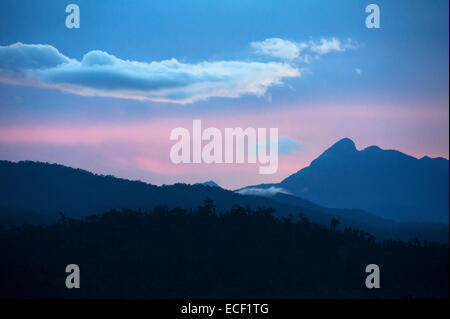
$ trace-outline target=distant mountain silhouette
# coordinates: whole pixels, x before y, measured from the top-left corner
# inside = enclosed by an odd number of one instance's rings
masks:
[[[197,183],[193,185],[201,185],[213,187],[217,187],[221,188],[218,184],[211,180],[209,181],[208,181],[201,183]]]
[[[243,195],[217,187],[181,184],[157,186],[138,181],[132,181],[108,176],[98,175],[79,169],[75,169],[55,164],[25,161],[16,163],[7,161],[0,161],[0,224],[18,223],[49,223],[59,217],[61,213],[68,217],[81,218],[89,215],[102,213],[110,210],[126,208],[136,210],[151,211],[157,206],[166,206],[170,209],[176,208],[195,209],[208,197],[214,200],[219,213],[236,206],[258,208],[270,207],[276,210],[276,216],[281,217],[291,215],[295,218],[303,216],[315,222],[328,226],[333,218],[339,219],[342,227],[349,226],[371,232],[379,239],[389,237],[409,239],[413,237],[431,240],[448,241],[448,227],[443,225],[423,224],[403,224],[384,219],[360,210],[340,209],[330,209],[289,194],[275,194],[271,198],[253,195]]]
[[[395,150],[383,150],[376,146],[371,146],[359,151],[352,140],[344,138],[328,149],[308,166],[285,179],[279,184],[269,184],[253,186],[249,188],[263,188],[276,187],[281,188],[290,193],[324,206],[340,208],[356,208],[365,210],[384,218],[400,221],[415,222],[427,221],[449,223],[449,160],[442,158],[435,158],[425,157],[418,159]]]

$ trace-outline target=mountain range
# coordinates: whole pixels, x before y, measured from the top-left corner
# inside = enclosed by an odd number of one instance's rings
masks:
[[[151,211],[156,206],[167,206],[171,208],[178,208],[194,209],[202,205],[205,198],[213,199],[218,213],[226,211],[236,205],[244,207],[250,206],[254,209],[268,207],[275,209],[277,217],[304,218],[328,227],[332,219],[339,219],[341,228],[350,227],[364,230],[371,233],[379,239],[391,237],[405,239],[416,238],[448,242],[448,227],[442,214],[436,219],[429,218],[430,214],[419,220],[403,218],[389,218],[389,214],[377,214],[370,210],[362,210],[365,197],[357,198],[352,202],[350,196],[347,203],[341,195],[345,194],[335,183],[347,174],[347,180],[342,190],[352,189],[352,179],[359,185],[378,185],[377,191],[383,188],[372,181],[362,181],[369,170],[365,166],[363,158],[370,158],[369,154],[391,154],[395,159],[400,158],[412,163],[416,163],[416,167],[426,166],[440,181],[427,180],[429,191],[435,190],[436,202],[429,207],[439,207],[443,205],[441,197],[445,197],[448,205],[448,193],[444,196],[445,186],[448,192],[448,161],[443,159],[415,159],[394,151],[383,151],[372,147],[363,151],[357,151],[350,140],[345,139],[337,143],[325,152],[308,167],[289,177],[278,184],[249,187],[233,192],[222,188],[212,181],[192,185],[180,184],[157,186],[139,181],[133,181],[109,176],[93,174],[84,170],[71,168],[56,164],[26,161],[16,162],[0,161],[0,224],[47,223],[55,222],[62,215],[74,218],[82,218],[89,215],[100,214],[113,209],[128,208],[138,210]],[[389,171],[386,157],[379,174]],[[330,202],[323,200],[327,190],[338,194],[330,194]],[[380,175],[373,173],[372,177],[380,183]],[[401,161],[395,162],[394,166],[405,165]],[[314,172],[325,171],[314,178]],[[441,177],[442,171],[447,170],[447,175]],[[320,180],[327,184],[320,188]],[[397,178],[388,177],[391,183]],[[342,205],[336,206],[334,200]],[[417,213],[423,206],[418,206]],[[354,163],[349,166],[346,161]]]
[[[449,220],[449,160],[442,158],[423,157],[419,159],[394,150],[384,150],[376,146],[371,146],[361,150],[357,150],[353,141],[345,137],[336,143],[324,152],[309,165],[276,184],[264,184],[246,187],[236,191],[240,193],[271,194],[270,190],[293,195],[327,207],[365,210],[382,218],[405,222],[438,222],[448,224]]]

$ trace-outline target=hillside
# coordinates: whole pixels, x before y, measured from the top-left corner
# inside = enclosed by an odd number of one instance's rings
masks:
[[[245,208],[248,204],[253,208],[271,207],[276,210],[276,217],[292,215],[294,219],[302,215],[313,221],[328,226],[333,218],[340,219],[342,227],[349,226],[360,228],[370,232],[380,239],[389,237],[409,239],[415,237],[431,240],[448,241],[448,228],[442,225],[424,224],[402,224],[380,218],[359,210],[329,209],[291,195],[279,195],[273,198],[250,195],[241,195],[221,188],[202,185],[194,185],[178,184],[166,186],[157,186],[146,183],[93,174],[89,172],[60,165],[26,161],[17,163],[4,161],[0,161],[0,220],[3,224],[16,223],[39,223],[38,217],[42,215],[42,222],[47,224],[62,214],[69,217],[78,218],[115,209],[151,210],[156,206],[166,205],[170,208],[181,208],[190,209],[198,207],[207,196],[216,202],[218,213],[224,212],[237,204]],[[26,219],[28,213],[30,218]]]
[[[130,211],[111,211],[105,214],[87,217],[84,221],[65,219],[54,225],[45,227],[26,226],[18,228],[0,229],[0,269],[0,298],[225,298],[448,298],[448,245],[410,241],[388,240],[376,243],[367,232],[348,228],[338,230],[320,226],[305,219],[295,222],[291,220],[273,218],[271,209],[252,209],[236,207],[219,215],[214,213],[214,203],[206,200],[204,204],[191,212],[181,209],[170,210],[163,206],[150,212]],[[64,268],[70,262],[80,266],[81,289],[66,289]],[[375,263],[381,268],[381,289],[367,289],[364,283],[367,275],[365,271],[366,266]]]

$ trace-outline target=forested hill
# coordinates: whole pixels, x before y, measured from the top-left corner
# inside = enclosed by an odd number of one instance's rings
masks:
[[[214,202],[208,199],[204,205],[193,211],[157,207],[153,212],[129,211],[112,211],[102,215],[87,217],[84,221],[62,218],[56,225],[43,227],[27,226],[0,229],[0,288],[0,297],[79,298],[212,298],[220,297],[243,298],[448,298],[448,272],[449,262],[448,245],[413,240],[406,242],[395,240],[375,242],[373,236],[363,231],[349,228],[337,229],[337,223],[325,228],[304,218],[297,222],[272,217],[273,210],[237,206],[222,214],[215,214]],[[81,289],[67,289],[64,284],[67,275],[64,271],[67,264],[76,264],[80,267]],[[366,289],[366,267],[370,263],[380,267],[381,285],[380,289]]]
[[[122,208],[150,210],[159,205],[165,205],[172,209],[178,207],[187,209],[199,207],[207,196],[215,201],[219,213],[228,210],[234,205],[258,207],[269,207],[276,210],[276,216],[286,216],[290,214],[295,218],[303,215],[311,220],[327,226],[333,218],[340,219],[341,227],[350,226],[365,230],[373,234],[379,239],[391,237],[395,238],[399,237],[408,240],[414,237],[430,240],[448,241],[448,227],[442,225],[410,224],[401,224],[380,218],[363,211],[342,209],[338,210],[319,206],[297,197],[279,196],[272,198],[239,194],[217,187],[198,185],[177,184],[166,186],[157,186],[141,182],[94,174],[84,170],[67,167],[61,165],[26,161],[17,163],[0,160],[0,223],[6,224],[15,223],[50,223],[61,213],[69,217],[80,218],[85,216]]]

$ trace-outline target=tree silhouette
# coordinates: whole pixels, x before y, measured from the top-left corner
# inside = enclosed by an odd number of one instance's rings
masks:
[[[337,218],[328,228],[312,222],[305,218],[275,218],[273,208],[234,205],[232,209],[219,214],[215,210],[214,200],[207,198],[204,205],[192,210],[159,206],[150,211],[125,209],[89,216],[82,220],[67,218],[49,226],[13,226],[0,229],[0,298],[202,298],[287,298],[403,298],[409,295],[420,298],[448,298],[449,286],[448,270],[449,262],[448,245],[430,242],[422,244],[416,239],[406,242],[390,239],[378,243],[371,234],[348,227],[339,232]],[[389,289],[367,290],[364,284],[364,267],[374,262],[387,271],[383,273],[383,282],[393,283]],[[71,262],[80,266],[84,284],[83,289],[67,290],[64,284],[64,268]]]
[[[334,218],[332,218],[330,222],[330,229],[331,231],[335,231],[338,226],[340,225],[340,221],[338,219]]]

